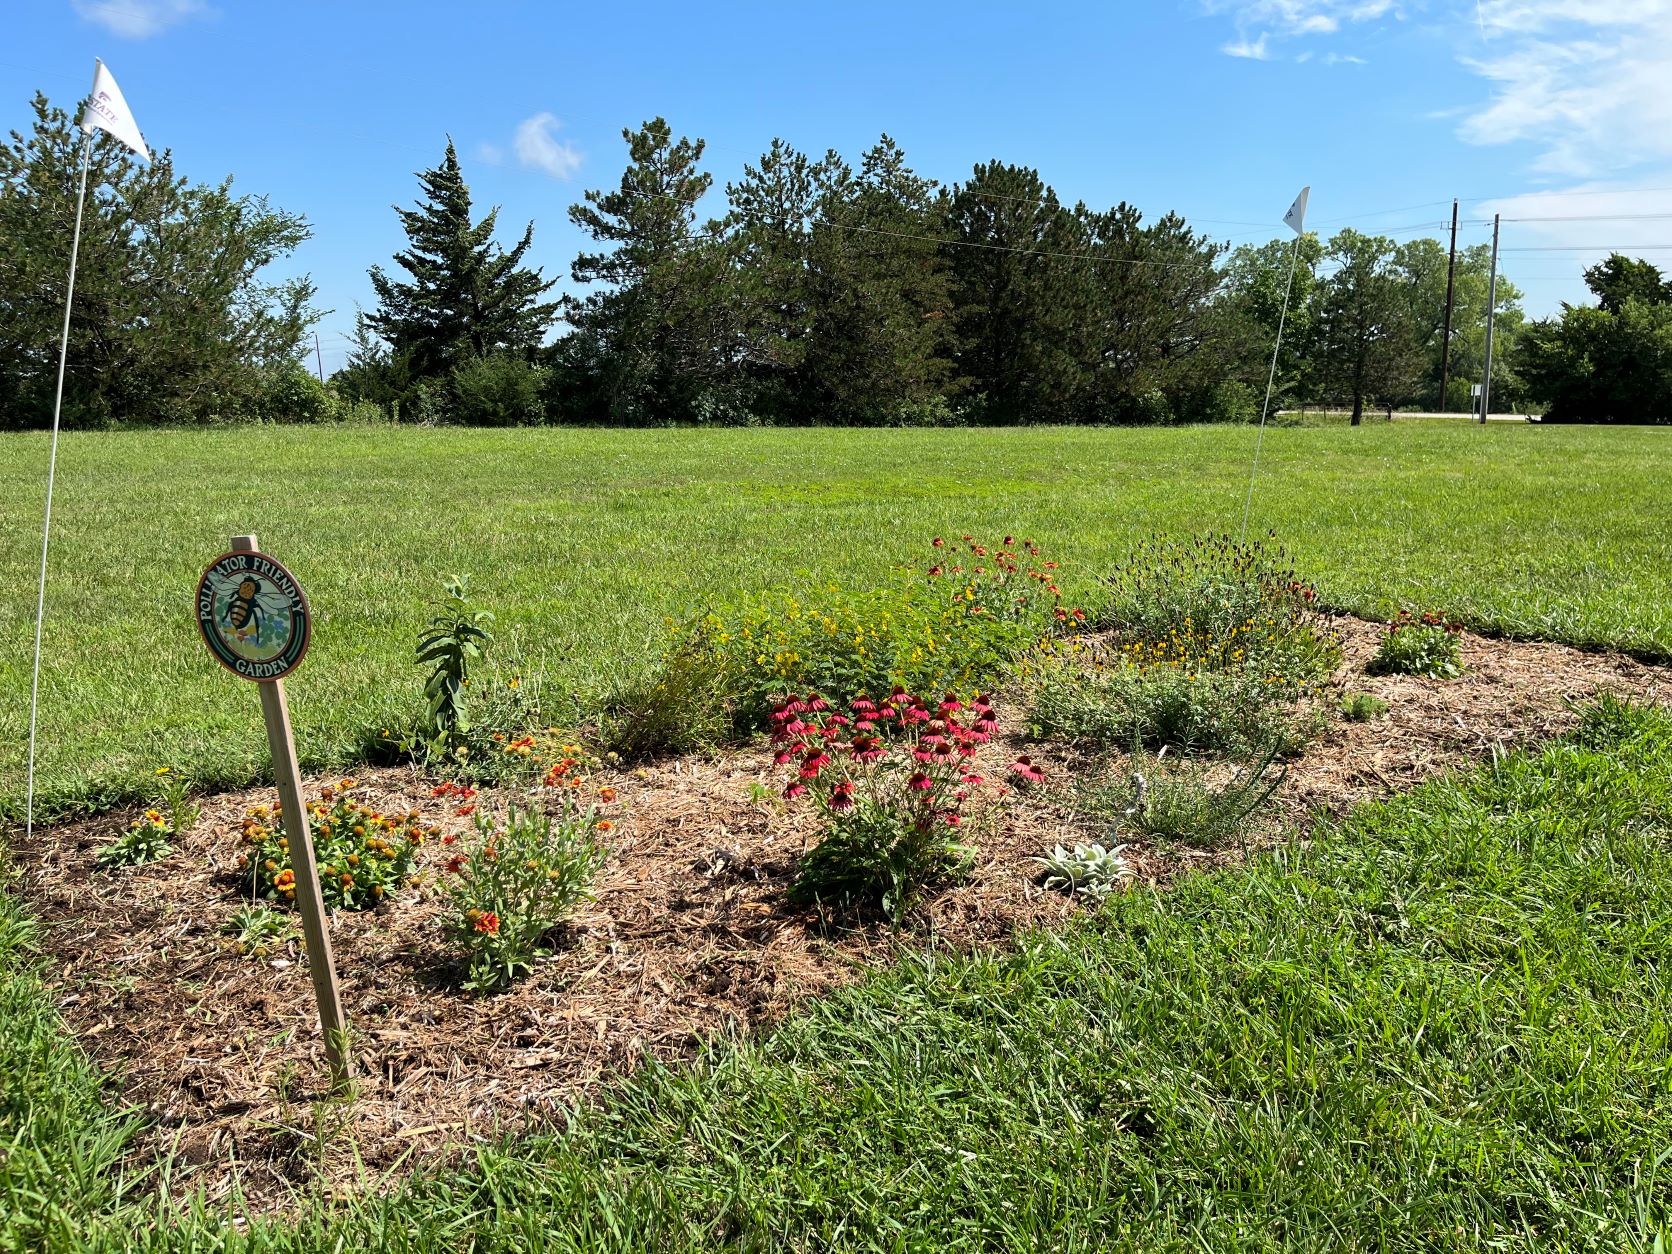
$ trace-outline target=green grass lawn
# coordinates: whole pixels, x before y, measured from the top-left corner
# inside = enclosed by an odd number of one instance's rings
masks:
[[[715,1043],[693,1067],[644,1069],[563,1131],[483,1147],[464,1168],[418,1178],[390,1195],[308,1205],[298,1219],[237,1229],[211,1211],[151,1222],[166,1206],[137,1192],[125,1205],[117,1194],[123,1124],[98,1106],[96,1078],[55,1040],[27,969],[0,983],[0,1075],[0,1249],[565,1251],[690,1250],[1655,1250],[1672,1236],[1672,714],[1611,708],[1592,713],[1573,740],[1427,786],[1246,866],[1187,878],[1163,894],[1136,889],[1065,933],[1024,937],[1015,952],[920,957],[806,1009],[760,1040]]]
[[[251,530],[302,579],[316,610],[315,648],[290,686],[300,751],[309,765],[343,764],[383,724],[415,710],[420,677],[409,662],[411,643],[444,574],[469,573],[528,675],[543,677],[547,717],[568,721],[657,656],[667,625],[713,602],[804,579],[874,580],[895,563],[920,560],[935,533],[1029,534],[1063,559],[1066,590],[1086,590],[1110,560],[1148,532],[1237,527],[1254,433],[1242,428],[1137,429],[660,431],[272,429],[67,436],[62,447],[43,689],[41,790],[50,806],[130,795],[159,764],[178,764],[207,782],[247,782],[266,757],[254,693],[213,663],[196,635],[190,598],[200,571],[236,531]],[[1274,527],[1332,603],[1377,616],[1406,605],[1444,609],[1485,628],[1672,657],[1672,534],[1666,527],[1672,431],[1373,423],[1362,428],[1269,430],[1251,530]],[[0,436],[0,811],[20,809],[45,437]]]

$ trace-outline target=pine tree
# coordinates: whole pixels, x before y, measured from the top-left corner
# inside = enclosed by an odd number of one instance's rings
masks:
[[[403,362],[413,380],[442,378],[463,361],[506,352],[530,357],[544,338],[561,303],[541,299],[556,283],[520,263],[532,243],[532,221],[514,247],[504,250],[494,240],[498,207],[473,225],[471,196],[460,169],[454,145],[449,138],[441,165],[418,174],[424,197],[415,209],[396,209],[411,246],[394,259],[410,275],[410,283],[388,277],[379,266],[369,272],[379,307],[364,318],[368,328],[387,343],[393,356]]]
[[[1082,366],[1071,350],[1076,329],[1088,315],[1087,263],[1074,258],[1081,245],[1075,221],[1035,170],[994,162],[976,166],[969,182],[953,189],[948,224],[952,247],[948,250],[956,303],[957,362],[965,388],[977,396],[984,419],[1003,423],[1058,420],[1085,385]]]
[[[705,142],[682,137],[676,142],[666,121],[658,116],[635,132],[623,129],[631,161],[615,191],[590,190],[569,211],[570,220],[609,249],[577,256],[570,269],[575,282],[608,285],[581,300],[570,299],[566,313],[576,332],[559,349],[564,360],[593,363],[599,404],[613,420],[641,424],[663,424],[700,417],[699,407],[712,384],[728,370],[735,355],[727,322],[726,261],[717,226],[698,232],[695,206],[711,185],[711,176],[698,169]]]
[[[857,177],[844,163],[827,163],[821,172],[820,212],[811,240],[809,280],[815,324],[806,363],[815,406],[808,414],[844,424],[912,423],[934,413],[952,380],[951,341],[953,303],[950,272],[945,256],[947,199],[933,181],[919,177],[906,165],[903,150],[886,134],[865,154]]]

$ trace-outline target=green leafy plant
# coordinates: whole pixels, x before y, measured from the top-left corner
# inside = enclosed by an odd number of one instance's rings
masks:
[[[191,801],[189,795],[192,780],[174,768],[165,766],[155,772],[157,782],[152,805],[121,834],[97,854],[97,864],[103,869],[144,864],[162,859],[172,852],[172,840],[192,830],[201,814],[200,807]]]
[[[171,839],[174,833],[166,817],[155,809],[149,809],[120,835],[99,851],[96,861],[100,869],[111,870],[119,867],[140,865],[160,860],[172,852]]]
[[[1124,854],[1126,844],[1108,846],[1100,842],[1076,843],[1070,851],[1059,843],[1051,853],[1033,858],[1034,862],[1045,868],[1044,888],[1081,896],[1098,904],[1134,875]]]
[[[428,749],[437,756],[468,756],[471,746],[471,722],[467,690],[472,670],[483,660],[492,640],[489,630],[494,621],[493,613],[472,606],[467,578],[453,577],[444,582],[445,595],[417,643],[415,654],[417,663],[432,668],[425,685],[426,713],[423,736]]]
[[[412,866],[418,849],[441,830],[424,826],[418,810],[391,816],[371,809],[352,794],[358,783],[347,777],[334,786],[323,789],[318,800],[308,805],[307,812],[323,901],[331,908],[362,909],[377,905],[413,883]],[[278,902],[294,902],[296,889],[289,839],[273,809],[261,805],[246,812],[241,837],[247,847],[237,863],[253,894]]]
[[[232,937],[234,945],[241,955],[263,959],[273,952],[287,948],[295,933],[292,919],[269,907],[260,905],[245,905],[237,909],[222,928],[223,933]]]
[[[818,844],[802,858],[790,894],[792,900],[847,911],[878,909],[898,924],[934,883],[958,874],[968,865],[972,850],[956,838],[971,791],[985,780],[968,765],[978,746],[991,740],[998,726],[992,705],[984,696],[975,696],[968,708],[951,694],[934,704],[898,688],[878,702],[857,696],[843,713],[816,695],[782,701],[770,716],[777,764],[793,766],[795,774],[784,789],[787,799],[809,796],[826,823]],[[1042,773],[1024,757],[1012,767],[1019,785],[1037,782]]]
[[[1461,654],[1461,625],[1433,612],[1425,612],[1419,616],[1402,610],[1389,626],[1376,654],[1366,669],[1370,674],[1401,674],[1440,679],[1458,678],[1464,670]]]
[[[1353,692],[1344,696],[1340,707],[1343,714],[1350,722],[1369,722],[1386,714],[1390,707],[1387,701],[1367,692]]]
[[[639,761],[662,754],[676,754],[704,750],[725,742],[733,731],[731,712],[736,686],[732,656],[716,644],[717,627],[709,620],[698,620],[664,652],[656,669],[619,692],[607,707],[599,733],[602,745],[625,761]]]
[[[469,965],[464,987],[481,994],[505,989],[531,969],[536,958],[549,949],[549,936],[587,895],[592,880],[607,855],[599,837],[613,826],[593,801],[580,799],[580,776],[557,776],[548,798],[556,816],[536,807],[511,805],[501,823],[477,811],[475,839],[449,856],[440,886],[448,901],[445,933]],[[614,797],[607,789],[598,800]]]
[[[188,834],[195,826],[201,814],[201,807],[191,800],[189,794],[192,780],[176,768],[165,766],[155,772],[158,783],[155,801],[158,808],[166,811],[169,826],[175,836]]]

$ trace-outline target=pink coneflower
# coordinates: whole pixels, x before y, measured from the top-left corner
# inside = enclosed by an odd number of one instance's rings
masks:
[[[961,777],[963,783],[974,785],[979,785],[984,782],[984,777],[978,773],[968,772]]]
[[[788,713],[797,714],[808,711],[809,707],[800,697],[792,694],[783,707]]]
[[[867,764],[879,760],[883,755],[883,751],[876,737],[864,735],[859,735],[854,738],[851,751],[854,759],[859,762]]]
[[[821,748],[814,748],[803,757],[799,772],[801,778],[805,780],[814,778],[824,766],[828,765],[831,760],[827,753]]]
[[[852,808],[854,804],[853,794],[854,784],[850,781],[844,781],[837,784],[832,791],[828,804],[833,811],[844,812]]]
[[[942,565],[936,564],[928,569],[927,574],[930,576],[939,576],[944,573]]]
[[[1042,769],[1031,761],[1028,755],[1023,755],[1010,765],[1010,772],[1021,782],[1032,784],[1042,783],[1044,776]]]
[[[1004,537],[1003,543],[1006,548],[1013,546],[1015,542],[1014,537],[1008,535]]]
[[[854,732],[871,732],[875,730],[875,725],[870,719],[862,718],[852,724]]]
[[[840,713],[833,713],[827,717],[825,721],[826,727],[844,727],[850,725],[851,721],[847,716]]]
[[[799,781],[793,781],[784,788],[783,795],[786,799],[794,799],[806,793],[807,789],[805,784]]]
[[[914,791],[923,792],[932,791],[934,784],[930,777],[922,771],[915,771],[908,781],[908,788]]]
[[[933,546],[937,548],[944,547],[945,542],[942,537],[936,536],[932,542]]]
[[[810,695],[806,708],[812,712],[821,712],[830,708],[828,704],[822,697],[815,693]]]
[[[866,695],[861,695],[852,702],[851,708],[856,714],[874,712],[877,707]]]
[[[945,714],[955,713],[963,708],[962,703],[958,701],[956,695],[952,693],[947,693],[937,708],[940,713]]]

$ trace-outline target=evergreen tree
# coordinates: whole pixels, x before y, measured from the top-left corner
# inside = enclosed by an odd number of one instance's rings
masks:
[[[395,207],[410,246],[394,258],[410,277],[410,282],[392,278],[375,266],[369,274],[379,305],[364,319],[366,327],[386,344],[413,381],[444,378],[461,362],[505,352],[532,358],[550,326],[560,302],[541,300],[556,283],[520,263],[532,243],[532,221],[513,248],[503,249],[494,241],[498,207],[473,224],[471,197],[450,138],[441,165],[418,174],[424,197],[414,210]]]
[[[1006,423],[1058,420],[1086,388],[1083,365],[1072,350],[1078,331],[1090,314],[1089,265],[1073,256],[1083,245],[1076,221],[1034,170],[994,161],[974,168],[970,181],[953,189],[948,216],[948,256],[954,288],[958,365],[964,387],[975,395],[984,419]]]
[[[668,123],[659,116],[636,131],[623,130],[631,161],[615,191],[590,190],[568,211],[571,221],[608,249],[579,255],[571,266],[575,282],[608,286],[568,305],[568,318],[576,330],[560,351],[566,362],[596,362],[597,405],[613,420],[642,424],[662,424],[704,417],[704,398],[737,358],[737,351],[728,320],[725,253],[718,227],[698,231],[695,206],[711,185],[711,176],[698,169],[705,142],[682,137],[675,142]]]
[[[1108,421],[1156,421],[1190,416],[1205,383],[1220,378],[1224,371],[1213,298],[1222,281],[1217,266],[1220,248],[1192,231],[1178,215],[1169,213],[1146,227],[1137,208],[1123,203],[1102,214],[1077,206],[1093,294],[1093,316],[1082,326],[1080,351],[1091,369],[1092,392],[1080,407],[1087,418]]]
[[[915,175],[895,140],[885,135],[865,154],[857,177],[844,163],[827,161],[820,171],[819,217],[811,236],[809,284],[813,303],[814,331],[805,361],[817,409],[833,421],[854,424],[904,423],[935,419],[951,381],[952,278],[943,251],[947,202],[933,181]]]
[[[1660,270],[1646,260],[1629,258],[1619,253],[1613,253],[1604,261],[1584,270],[1586,284],[1598,298],[1600,307],[1612,315],[1622,312],[1628,300],[1636,299],[1652,306],[1672,302],[1672,286],[1666,282]]]
[[[304,336],[320,315],[311,306],[314,288],[306,276],[271,284],[263,273],[310,237],[304,218],[273,207],[262,197],[233,195],[230,179],[216,185],[192,184],[177,174],[167,150],[145,166],[102,131],[94,137],[70,331],[64,409],[66,426],[224,421],[266,412],[266,391],[293,366]],[[0,147],[0,425],[28,427],[50,424],[83,137],[66,113],[36,94],[32,134],[11,133],[11,143]]]
[[[805,363],[816,320],[810,266],[814,222],[819,211],[821,190],[843,163],[833,151],[816,163],[777,138],[756,165],[746,165],[742,179],[725,187],[730,208],[722,224],[726,234],[734,325],[738,337],[739,366],[757,408],[782,416],[805,411],[810,397]]]

